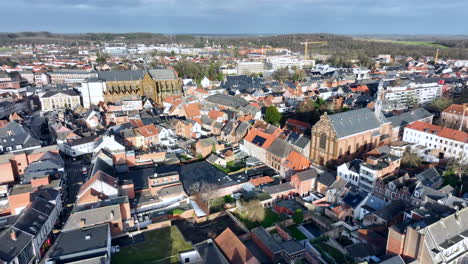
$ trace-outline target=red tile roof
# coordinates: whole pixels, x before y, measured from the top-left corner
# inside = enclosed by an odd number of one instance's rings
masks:
[[[290,153],[284,162],[285,167],[297,171],[303,170],[310,167],[311,163],[308,158],[298,152],[293,150]]]
[[[225,115],[226,115],[225,113],[217,110],[210,110],[208,114],[208,115],[211,119],[215,119],[215,120],[224,116]]]
[[[251,129],[244,139],[247,141],[252,143],[253,139],[257,136],[264,138],[265,140],[261,147],[265,149],[268,149],[269,147],[277,137],[273,134],[271,135],[261,131],[255,128]]]
[[[417,121],[405,127],[415,130],[423,132],[437,135],[441,137],[461,142],[468,143],[468,133],[448,128],[418,121]]]
[[[288,120],[287,118],[286,124],[289,125],[296,126],[307,129],[308,128],[312,127],[311,126],[309,123],[293,119],[289,118]]]
[[[216,243],[221,250],[229,261],[230,263],[235,264],[244,264],[246,263],[253,264],[260,263],[253,255],[249,250],[231,230],[228,228],[222,232],[215,240]]]
[[[450,106],[443,110],[443,112],[453,114],[459,115],[463,115],[463,105],[455,104],[450,105]],[[465,116],[468,116],[468,107],[465,111]]]
[[[145,137],[155,136],[158,135],[158,130],[154,124],[150,124],[145,126],[144,126],[134,129],[135,132]]]
[[[263,176],[265,177],[261,177],[249,180],[249,183],[253,184],[254,186],[258,186],[266,183],[270,183],[274,181],[271,177],[267,176]]]
[[[185,113],[187,118],[191,118],[196,117],[201,115],[201,113],[199,107],[197,103],[193,103],[191,104],[187,104],[183,106]]]

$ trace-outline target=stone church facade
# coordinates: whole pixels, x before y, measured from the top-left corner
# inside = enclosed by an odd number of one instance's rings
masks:
[[[392,128],[391,123],[381,119],[371,110],[366,108],[356,110],[330,115],[324,114],[316,124],[312,127],[311,141],[310,158],[314,164],[325,166],[334,165],[349,161],[374,148],[381,145],[390,143]]]
[[[168,69],[161,70],[152,70],[144,71],[140,70],[132,71],[119,71],[99,72],[98,79],[106,81],[102,91],[104,102],[109,103],[114,103],[117,101],[138,97],[140,98],[145,97],[150,99],[157,103],[161,103],[166,98],[170,96],[183,94],[183,89],[181,80],[178,77],[175,71]]]

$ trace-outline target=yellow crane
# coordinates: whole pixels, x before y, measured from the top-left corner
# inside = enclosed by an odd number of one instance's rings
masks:
[[[307,60],[309,56],[308,55],[308,45],[311,44],[326,44],[329,42],[325,41],[311,41],[305,40],[307,41],[300,43],[304,45],[304,59]]]

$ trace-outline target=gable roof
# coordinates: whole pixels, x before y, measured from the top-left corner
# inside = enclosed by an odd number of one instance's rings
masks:
[[[284,162],[284,165],[290,169],[295,170],[302,170],[308,168],[311,164],[311,163],[308,158],[298,152],[294,150],[292,150],[289,154]]]
[[[185,113],[187,118],[191,118],[196,117],[201,115],[200,109],[197,103],[193,103],[191,104],[187,104],[183,106]]]
[[[375,129],[380,128],[381,122],[377,118],[373,111],[367,108],[360,108],[362,109],[353,110],[339,113],[331,115],[328,115],[330,122],[334,129],[336,133],[337,138],[341,138]]]
[[[94,182],[100,181],[105,183],[116,188],[118,188],[118,183],[116,179],[108,174],[100,170],[98,170],[88,181],[81,186],[79,191],[78,192],[77,196],[79,197],[85,193],[91,186]]]
[[[412,123],[429,117],[433,115],[423,108],[418,108],[418,109],[389,117],[385,119],[391,122],[393,127],[400,127],[405,126]]]
[[[218,237],[216,237],[215,241],[218,246],[227,258],[232,264],[238,264],[251,263],[249,264],[260,263],[249,250],[231,230],[230,228],[226,228]]]

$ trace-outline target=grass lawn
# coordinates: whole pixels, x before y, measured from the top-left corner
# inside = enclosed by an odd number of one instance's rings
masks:
[[[288,227],[287,228],[287,229],[289,233],[294,239],[299,240],[303,240],[308,238],[298,229],[297,225],[293,225]]]
[[[419,46],[423,46],[437,48],[448,48],[448,47],[428,41],[419,41],[399,40],[394,40],[376,39],[361,39],[363,40],[381,42],[386,42],[405,45]]]
[[[179,215],[183,213],[184,212],[186,211],[180,208],[176,208],[172,210],[171,213],[173,215]]]
[[[252,229],[259,226],[268,227],[272,226],[273,225],[280,220],[281,220],[279,215],[270,209],[265,209],[265,217],[263,221],[259,222],[253,222],[248,220],[238,213],[235,213],[236,217],[242,222],[243,222],[245,226],[249,229]]]
[[[217,197],[211,201],[211,205],[210,212],[213,213],[221,211],[224,209],[225,202],[224,197]]]
[[[122,248],[120,248],[120,252],[112,255],[112,264],[123,264],[138,263],[142,264],[157,263],[177,263],[179,260],[178,253],[184,251],[192,249],[192,244],[184,240],[183,236],[175,226],[149,231],[144,233],[145,241],[137,244]]]

